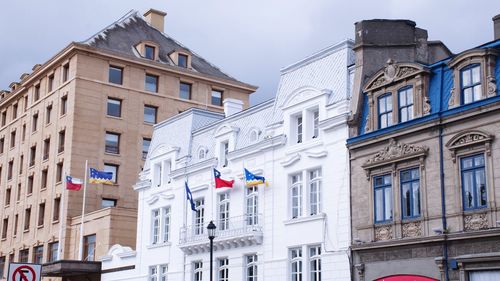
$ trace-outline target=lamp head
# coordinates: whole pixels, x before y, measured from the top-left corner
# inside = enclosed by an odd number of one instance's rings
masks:
[[[211,240],[215,238],[215,234],[216,226],[213,222],[214,221],[210,221],[210,222],[207,227],[208,233],[208,238]]]

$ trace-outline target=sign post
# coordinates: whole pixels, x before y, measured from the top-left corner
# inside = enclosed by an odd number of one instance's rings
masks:
[[[18,263],[10,263],[9,266],[8,277],[7,281],[41,281],[41,264]]]

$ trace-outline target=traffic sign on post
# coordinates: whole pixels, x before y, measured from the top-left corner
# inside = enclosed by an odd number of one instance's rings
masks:
[[[15,263],[10,263],[9,266],[8,277],[7,281],[41,281],[41,264]]]

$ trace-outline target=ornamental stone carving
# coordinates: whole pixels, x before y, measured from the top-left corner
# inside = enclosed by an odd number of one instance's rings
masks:
[[[391,139],[389,145],[382,150],[377,153],[366,161],[363,167],[368,168],[379,164],[383,164],[395,162],[401,159],[405,159],[411,157],[416,157],[426,155],[429,147],[423,146],[419,146],[411,144],[398,143],[393,139]]]
[[[392,226],[390,225],[386,225],[382,226],[379,226],[375,228],[375,240],[378,241],[385,241],[393,239],[393,235]]]
[[[431,110],[431,107],[429,98],[426,96],[424,97],[423,110],[423,114],[426,115],[430,114]]]
[[[422,236],[422,232],[421,223],[420,221],[414,221],[416,222],[412,222],[404,223],[402,226],[402,232],[403,238],[411,238],[418,237]]]
[[[465,215],[464,218],[464,229],[467,230],[476,230],[487,229],[488,227],[488,222],[486,217],[486,213],[482,213],[480,214]]]
[[[455,136],[447,142],[446,147],[453,151],[459,148],[476,144],[486,143],[486,149],[489,154],[489,143],[493,140],[494,136],[484,132],[477,130],[472,131],[466,131],[459,134]]]
[[[415,64],[407,64],[403,63],[399,64],[395,61],[390,58],[387,62],[385,67],[374,75],[367,83],[364,91],[370,92],[374,89],[391,83],[397,80],[403,79],[409,76],[414,75],[418,72],[428,72],[427,69]]]
[[[496,96],[496,89],[497,91],[496,81],[494,77],[490,76],[487,79],[488,83],[487,84],[487,98]]]
[[[452,87],[450,91],[450,96],[448,104],[449,108],[451,108],[455,106],[455,98],[456,100],[455,94],[456,92],[454,87]]]
[[[390,59],[389,59],[384,70],[384,78],[390,82],[392,82],[396,76],[396,75],[398,72],[398,66],[396,65],[394,60]]]

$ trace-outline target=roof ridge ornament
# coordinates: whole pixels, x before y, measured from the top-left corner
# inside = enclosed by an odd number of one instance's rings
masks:
[[[372,168],[372,167],[401,161],[409,158],[413,158],[422,156],[426,155],[429,149],[427,146],[420,146],[412,144],[400,143],[395,140],[396,139],[391,138],[388,145],[370,158],[363,164],[363,168],[368,169]]]

